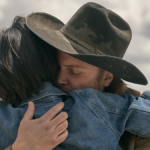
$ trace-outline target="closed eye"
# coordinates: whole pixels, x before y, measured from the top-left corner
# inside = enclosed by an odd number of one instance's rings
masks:
[[[79,75],[83,73],[83,72],[70,69],[70,73],[74,75]]]

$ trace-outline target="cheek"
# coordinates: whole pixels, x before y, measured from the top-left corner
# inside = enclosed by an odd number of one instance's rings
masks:
[[[87,80],[83,79],[85,78],[74,76],[76,77],[70,77],[68,80],[70,86],[72,90],[78,89],[86,87],[85,84],[86,86]]]
[[[74,88],[74,90],[77,89],[86,88],[90,87],[89,83],[87,79],[82,77],[77,77],[79,78],[73,78],[70,83],[70,84],[73,90]]]

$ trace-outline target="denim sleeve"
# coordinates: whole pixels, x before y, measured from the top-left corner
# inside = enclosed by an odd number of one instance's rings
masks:
[[[126,129],[128,131],[130,132],[141,136],[150,137],[150,103],[149,99],[144,99],[144,98],[148,98],[150,92],[144,92],[142,97],[139,97],[137,98],[132,95],[127,94],[123,95],[119,95],[97,91],[93,89],[84,89],[80,90],[77,90],[69,94],[75,99],[78,94],[78,98],[80,97],[90,103],[99,119],[102,119],[106,126],[110,131],[112,133],[115,135],[118,140]],[[96,124],[96,121],[93,123]],[[145,97],[143,98],[144,95]]]
[[[150,137],[150,91],[144,91],[142,95],[139,97],[135,98],[129,108],[127,115],[127,120],[126,124],[125,129],[126,130],[132,133],[142,136],[146,137]]]
[[[19,108],[15,108],[10,104],[0,104],[0,150],[2,150],[9,146],[10,145],[14,142],[16,138],[19,125],[27,108],[28,107]]]
[[[142,98],[150,100],[150,91],[146,90],[147,91],[144,91],[142,95],[139,97],[143,97]]]

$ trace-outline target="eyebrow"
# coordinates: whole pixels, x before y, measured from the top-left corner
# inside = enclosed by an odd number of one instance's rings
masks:
[[[85,69],[87,68],[77,65],[63,65],[63,66],[71,68],[85,68]]]

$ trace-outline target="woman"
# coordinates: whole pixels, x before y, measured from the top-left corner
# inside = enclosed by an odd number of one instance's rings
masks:
[[[39,91],[46,87],[42,84],[47,81],[52,83],[56,85],[56,80],[58,68],[56,55],[56,51],[50,46],[41,40],[36,36],[28,30],[25,24],[25,17],[15,17],[15,18],[11,27],[2,31],[0,35],[0,96],[2,100],[1,108],[6,104],[10,103],[12,106],[16,107],[23,102],[26,102],[29,98],[33,97],[33,94],[39,94]],[[51,137],[60,137],[56,140],[55,144],[51,144],[50,150],[66,139],[67,135],[67,120],[66,122],[67,117],[67,113],[60,113],[56,118],[52,119],[62,108],[64,104],[59,104],[57,112],[51,119],[53,124],[47,124],[53,126],[54,128],[57,124],[57,128],[50,133]],[[14,142],[11,135],[13,127],[9,135],[5,135],[11,139],[7,144],[7,140],[3,139],[4,137],[3,133],[1,133],[3,137],[0,145],[0,149],[3,149],[11,143],[11,141]],[[8,130],[8,124],[3,123],[0,128]],[[60,120],[59,123],[53,123],[57,118]],[[6,122],[9,117],[8,116],[13,114],[7,114],[7,118],[5,118]],[[15,124],[17,129],[19,125]],[[53,141],[53,138],[49,142]],[[13,116],[15,119],[15,114]],[[12,111],[9,112],[12,113]],[[20,114],[21,116],[21,111]],[[66,117],[61,117],[64,116]],[[64,126],[65,123],[65,128]],[[15,136],[17,135],[12,135]]]

